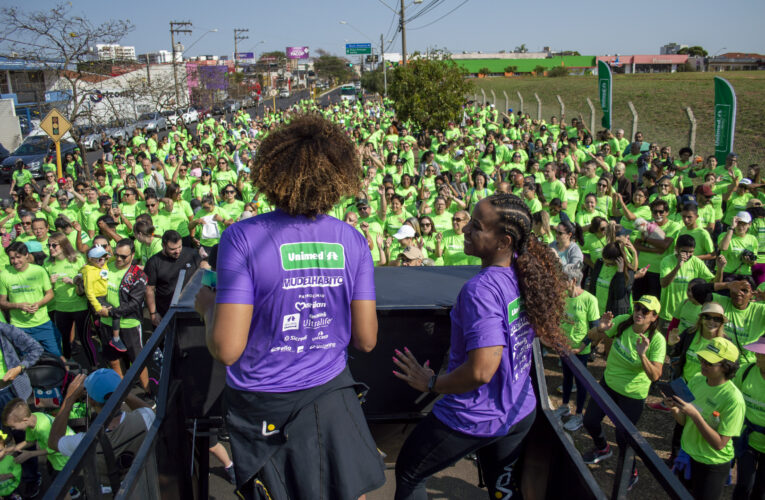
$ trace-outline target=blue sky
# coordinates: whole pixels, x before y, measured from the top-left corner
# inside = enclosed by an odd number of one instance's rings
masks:
[[[641,2],[594,0],[567,1],[551,0],[540,2],[488,0],[425,0],[417,5],[405,0],[407,19],[428,6],[432,10],[407,23],[407,49],[425,51],[428,47],[447,48],[450,52],[511,50],[524,43],[532,52],[548,45],[555,50],[577,50],[583,54],[654,54],[667,42],[702,46],[712,54],[731,51],[765,53],[765,41],[761,24],[765,16],[765,3],[761,0],[645,0]],[[282,50],[287,46],[308,45],[313,55],[319,47],[337,55],[344,54],[344,43],[372,41],[379,47],[381,33],[393,40],[388,51],[401,52],[401,37],[396,31],[394,10],[398,10],[400,0],[284,0],[280,1],[246,0],[131,0],[72,0],[74,13],[98,22],[109,18],[130,19],[137,28],[123,38],[122,45],[135,45],[137,53],[170,48],[169,20],[193,22],[193,33],[178,38],[187,47],[194,43],[185,55],[213,54],[221,55],[233,53],[233,28],[249,28],[249,39],[240,43],[240,52]],[[56,3],[50,0],[0,0],[1,6],[17,6],[21,9],[43,9]],[[200,36],[214,27],[217,31]],[[729,13],[735,14],[735,18],[725,17]],[[340,19],[350,23],[342,26]]]

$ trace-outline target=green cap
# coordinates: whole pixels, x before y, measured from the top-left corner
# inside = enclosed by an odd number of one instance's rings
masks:
[[[739,357],[739,351],[735,345],[728,339],[721,337],[717,337],[710,339],[709,343],[701,350],[697,352],[697,356],[712,364],[716,364],[725,359],[732,362],[736,362]]]
[[[635,304],[640,303],[649,310],[654,312],[658,314],[661,309],[661,305],[659,300],[655,296],[649,295],[644,295],[640,298],[632,303]]]

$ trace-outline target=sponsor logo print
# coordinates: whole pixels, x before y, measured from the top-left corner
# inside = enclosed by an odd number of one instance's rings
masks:
[[[324,328],[330,325],[334,318],[328,317],[316,319],[315,320],[309,319],[304,320],[302,324],[303,328],[310,329],[317,329]]]
[[[280,245],[280,251],[282,264],[282,268],[286,271],[308,269],[343,269],[345,266],[344,249],[342,245],[337,243],[311,242],[300,242]]]
[[[283,316],[283,322],[282,331],[298,330],[300,322],[300,313],[295,314],[290,314]]]
[[[344,276],[302,276],[300,277],[284,278],[282,289],[310,288],[319,287],[341,287],[344,283]]]
[[[300,301],[295,303],[295,309],[299,311],[306,309],[318,309],[326,307],[326,302],[315,302],[317,301],[310,302],[306,302]]]
[[[328,337],[329,336],[323,332],[325,331],[319,331],[316,336],[315,336],[310,340],[313,342],[319,341],[322,340],[326,340]]]
[[[308,350],[320,350],[331,349],[336,347],[336,343],[332,342],[331,343],[315,345],[315,344],[310,346]]]

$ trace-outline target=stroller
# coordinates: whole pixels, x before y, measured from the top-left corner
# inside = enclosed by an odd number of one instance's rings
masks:
[[[79,374],[84,374],[88,372],[76,362],[64,363],[59,357],[45,351],[34,366],[28,368],[26,372],[29,377],[33,390],[34,400],[33,404],[35,409],[48,413],[54,412],[60,407],[69,384]],[[69,423],[70,427],[76,430],[85,428],[87,419],[87,409],[85,404],[78,402],[73,410]]]

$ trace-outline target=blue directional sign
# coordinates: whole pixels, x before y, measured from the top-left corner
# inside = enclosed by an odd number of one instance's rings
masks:
[[[371,54],[372,52],[372,43],[355,43],[353,44],[346,44],[346,55],[350,55]]]

